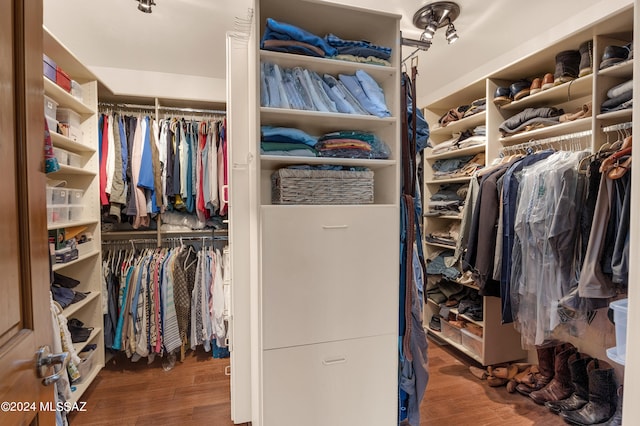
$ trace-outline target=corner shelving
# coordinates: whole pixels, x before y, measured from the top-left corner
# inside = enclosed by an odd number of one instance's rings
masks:
[[[73,290],[88,293],[86,298],[65,308],[62,314],[67,318],[77,318],[93,330],[87,342],[73,344],[77,351],[88,343],[96,344],[97,348],[92,356],[92,366],[87,376],[82,378],[80,383],[72,385],[72,402],[79,401],[82,395],[104,366],[105,358],[103,328],[100,241],[100,214],[98,169],[97,78],[44,27],[43,36],[43,49],[45,54],[51,58],[74,80],[80,85],[82,92],[82,101],[73,96],[48,78],[44,77],[44,94],[58,103],[58,108],[69,108],[80,116],[80,137],[77,141],[50,130],[53,147],[68,151],[81,157],[82,168],[61,164],[58,172],[47,174],[48,177],[66,182],[66,188],[82,190],[81,209],[82,220],[69,221],[61,220],[55,223],[48,223],[47,230],[84,227],[92,239],[78,246],[78,258],[70,262],[53,264],[52,269],[61,274],[77,279],[81,283]]]

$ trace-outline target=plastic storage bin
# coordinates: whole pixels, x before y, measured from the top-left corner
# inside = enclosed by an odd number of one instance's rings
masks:
[[[461,329],[453,326],[447,321],[442,318],[441,323],[442,334],[445,338],[457,344],[461,344]]]
[[[68,192],[65,188],[47,187],[47,205],[64,205],[68,204]]]
[[[67,189],[68,195],[68,204],[71,205],[81,205],[82,203],[82,198],[84,194],[84,191],[79,189]]]
[[[82,216],[83,206],[75,205],[69,205],[68,208],[68,220],[73,221],[78,221],[82,219]]]
[[[79,114],[73,110],[68,108],[58,108],[57,110],[56,117],[59,122],[69,124],[70,127],[74,127],[79,128],[81,123],[81,118]]]
[[[44,109],[45,117],[56,119],[57,115],[57,111],[58,103],[54,100],[46,95],[44,95]]]
[[[482,356],[482,349],[483,345],[482,338],[462,328],[461,335],[462,345],[469,350],[475,354],[480,357]]]
[[[49,132],[52,132],[59,133],[58,130],[58,122],[55,118],[49,117],[45,115],[45,117],[47,124]]]
[[[96,350],[91,350],[89,351],[81,352],[77,355],[80,357],[81,361],[78,366],[78,370],[80,374],[80,377],[76,383],[81,383],[86,380],[93,368],[94,364],[95,354]]]
[[[69,161],[69,152],[63,149],[57,148],[53,148],[54,155],[58,161],[59,165],[68,165]]]
[[[628,303],[628,299],[619,299],[621,300],[614,301],[610,303],[610,307],[613,311],[614,323],[615,323],[616,345],[615,349],[617,357],[620,360],[624,363],[626,352],[626,339],[627,325]]]
[[[68,222],[69,218],[69,207],[66,205],[52,205],[47,207],[48,219],[48,224],[54,224]]]
[[[83,90],[81,85],[77,82],[75,80],[71,80],[71,95],[82,102],[83,100]]]
[[[68,163],[66,163],[70,166],[79,168],[82,167],[82,158],[80,155],[73,153],[69,152],[68,155]]]

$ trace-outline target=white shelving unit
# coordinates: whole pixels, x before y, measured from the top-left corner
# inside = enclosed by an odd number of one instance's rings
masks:
[[[303,418],[315,425],[342,424],[390,425],[397,421],[398,256],[400,165],[400,73],[399,16],[320,1],[256,0],[256,19],[248,46],[249,86],[245,93],[249,111],[242,104],[242,82],[234,78],[244,66],[242,57],[232,64],[231,93],[230,115],[231,161],[230,241],[232,258],[232,300],[244,296],[252,311],[250,360],[253,407],[250,419],[254,425],[295,425]],[[351,74],[362,68],[382,86],[390,113],[389,118],[260,107],[260,64],[265,60],[285,67],[299,66],[320,73]],[[369,167],[374,173],[374,203],[365,205],[275,205],[271,203],[271,175],[280,168],[292,164],[337,164]],[[370,160],[327,158],[287,158],[260,154],[260,125],[294,127],[316,135],[339,130],[359,130],[373,132],[392,149],[389,160]],[[379,66],[260,50],[259,43],[268,17],[294,25],[321,36],[331,33],[348,40],[368,40],[375,44],[394,48],[390,66]],[[233,341],[241,336],[234,333],[232,337],[232,392],[235,374],[239,372],[235,361],[245,358]],[[232,312],[233,328],[240,327],[238,312]],[[244,247],[243,254],[235,254],[239,246]],[[232,413],[235,397],[232,393]]]
[[[79,257],[72,262],[53,264],[53,270],[81,281],[75,290],[88,293],[87,297],[79,302],[68,306],[63,312],[67,319],[76,318],[83,322],[86,327],[93,327],[93,331],[86,342],[74,344],[76,351],[80,351],[86,344],[94,344],[98,346],[92,356],[92,367],[87,376],[81,378],[80,382],[72,384],[72,402],[80,400],[81,396],[104,366],[105,359],[101,287],[100,230],[100,220],[99,183],[98,174],[99,166],[97,149],[98,145],[97,110],[97,78],[82,64],[45,28],[43,32],[43,49],[45,54],[51,58],[76,81],[81,84],[83,97],[82,102],[44,76],[44,93],[58,103],[58,108],[63,107],[70,108],[81,116],[82,139],[76,141],[50,130],[53,146],[81,156],[83,167],[61,166],[59,171],[47,175],[53,179],[67,181],[66,188],[83,189],[82,208],[82,220],[48,223],[48,230],[75,227],[82,227],[92,236],[91,241],[78,245]]]
[[[611,137],[602,131],[605,126],[631,121],[632,115],[631,109],[600,114],[600,106],[606,98],[606,92],[612,87],[633,78],[633,61],[626,61],[599,71],[599,62],[607,45],[624,45],[632,41],[633,25],[633,9],[626,8],[617,13],[603,18],[589,26],[537,52],[511,64],[440,99],[434,101],[424,107],[425,115],[432,128],[431,142],[437,144],[449,139],[455,133],[479,124],[487,124],[487,144],[482,148],[486,155],[486,162],[490,163],[497,158],[502,148],[535,140],[585,132],[592,135],[586,137],[585,148],[595,151]],[[558,52],[571,49],[576,50],[586,40],[593,40],[593,73],[512,102],[499,108],[492,103],[496,87],[507,86],[518,79],[541,77],[547,72],[553,73],[555,66],[555,56]],[[528,355],[520,348],[520,339],[512,324],[502,324],[500,299],[496,297],[484,297],[483,344],[482,353],[472,353],[449,341],[455,347],[485,365],[520,359]],[[500,124],[506,119],[530,107],[554,106],[570,113],[575,111],[588,102],[592,102],[592,114],[584,118],[508,136],[502,136],[499,131]],[[443,128],[437,127],[438,118],[452,108],[470,104],[473,100],[486,97],[487,111],[483,113],[456,121]],[[599,330],[578,338],[574,336],[561,336],[592,356],[606,359],[605,346],[601,347],[602,335],[608,331]],[[461,150],[435,155],[426,152],[425,181],[425,203],[443,180],[432,180],[429,165],[436,160],[482,152],[479,147],[468,151]],[[424,221],[425,233],[444,226],[450,219],[443,217],[426,217]],[[425,322],[430,319],[428,312],[438,313],[439,307],[433,303],[426,303]],[[427,253],[434,248],[433,244],[425,243]],[[438,333],[429,331],[431,335],[438,334],[442,340],[448,340]]]

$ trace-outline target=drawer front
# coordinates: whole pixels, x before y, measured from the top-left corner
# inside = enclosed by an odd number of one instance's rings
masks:
[[[363,425],[372,426],[388,426],[396,424],[397,408],[397,347],[395,334],[367,338],[263,351],[263,410],[265,426],[343,426]]]
[[[297,207],[263,207],[262,222],[262,285],[263,337],[264,349],[269,349],[392,333],[397,332],[398,286],[398,212],[393,206],[353,207]]]

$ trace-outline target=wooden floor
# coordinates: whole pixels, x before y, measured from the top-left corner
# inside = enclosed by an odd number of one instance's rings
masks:
[[[229,363],[228,359],[212,359],[209,353],[199,352],[188,357],[184,363],[178,364],[171,371],[164,371],[159,360],[148,366],[144,360],[134,364],[123,357],[117,357],[109,363],[80,399],[87,402],[86,412],[74,413],[70,418],[70,425],[137,425],[195,425],[232,426],[230,411],[229,378],[224,375],[224,369]],[[509,394],[504,387],[493,388],[471,375],[468,369],[469,361],[454,355],[458,353],[429,340],[429,363],[430,377],[425,397],[421,406],[421,426],[504,426],[537,425],[551,426],[565,424],[559,417],[520,394]]]

